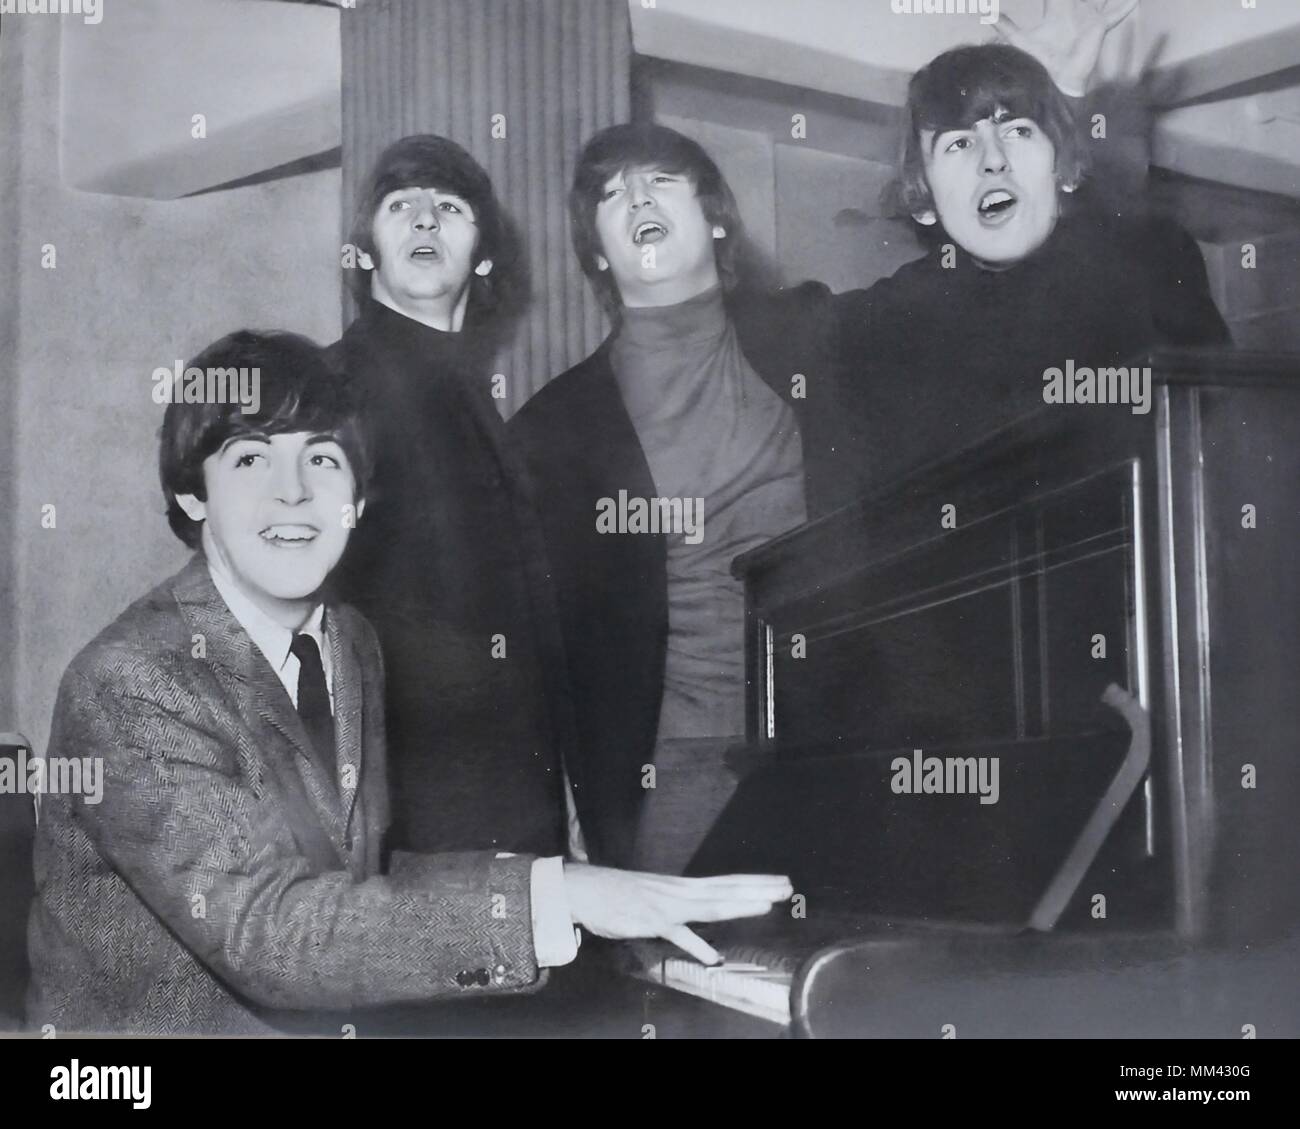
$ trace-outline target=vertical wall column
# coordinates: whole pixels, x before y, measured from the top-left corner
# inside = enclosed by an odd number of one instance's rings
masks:
[[[5,276],[1,283],[7,299],[0,303],[0,731],[17,729],[30,720],[18,717],[16,687],[20,637],[17,601],[17,490],[15,457],[18,384],[18,264],[20,257],[37,255],[39,244],[20,239],[20,191],[23,154],[20,139],[23,99],[22,74],[24,35],[22,21],[7,18],[0,41],[0,145],[7,156],[0,168],[0,259],[5,265]]]

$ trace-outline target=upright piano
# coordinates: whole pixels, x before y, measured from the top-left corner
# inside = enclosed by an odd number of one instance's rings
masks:
[[[797,898],[762,921],[732,923],[706,932],[728,958],[715,970],[663,950],[638,950],[639,976],[746,1016],[744,1028],[818,1035],[1217,1036],[1300,1034],[1300,380],[1300,357],[1166,350],[1140,360],[1152,369],[1151,411],[1138,415],[1127,405],[1047,405],[968,448],[911,469],[860,501],[736,559],[747,594],[747,742],[731,757],[743,781],[687,873],[738,870],[791,873]],[[999,796],[925,795],[899,789],[929,759],[1001,765]],[[1112,684],[1131,705],[1128,720],[1101,700]]]

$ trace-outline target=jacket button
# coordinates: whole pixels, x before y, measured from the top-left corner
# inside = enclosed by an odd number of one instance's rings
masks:
[[[498,964],[493,970],[493,980],[498,984],[503,983],[507,972],[506,966],[502,964]]]
[[[474,974],[467,970],[462,970],[456,974],[456,981],[459,986],[464,987],[471,986],[474,982]]]
[[[491,976],[487,969],[481,968],[476,971],[475,978],[477,982],[480,986],[488,986],[491,982]]]

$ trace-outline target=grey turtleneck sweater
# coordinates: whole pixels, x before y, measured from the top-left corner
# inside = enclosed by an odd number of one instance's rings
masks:
[[[614,373],[655,482],[658,498],[703,499],[702,538],[676,530],[667,535],[668,634],[664,688],[658,731],[659,740],[733,735],[744,732],[743,587],[729,572],[733,558],[806,520],[800,435],[793,412],[752,369],[742,353],[718,287],[671,307],[627,308],[610,356]]]

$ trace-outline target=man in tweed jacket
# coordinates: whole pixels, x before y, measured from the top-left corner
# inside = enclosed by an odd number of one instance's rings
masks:
[[[213,344],[185,371],[250,369],[260,381],[260,404],[250,415],[234,404],[169,402],[162,430],[160,464],[172,529],[199,552],[181,571],[131,606],[72,661],[59,689],[48,756],[98,758],[103,767],[102,797],[49,794],[42,799],[36,841],[36,896],[29,923],[29,1022],[66,1031],[239,1034],[302,1028],[302,1016],[338,1012],[380,1004],[522,991],[541,983],[543,967],[566,963],[576,954],[575,922],[608,937],[665,936],[700,951],[685,922],[761,913],[790,890],[782,878],[669,879],[483,852],[380,858],[389,809],[384,757],[383,674],[375,632],[358,612],[322,599],[323,587],[362,511],[369,454],[345,381],[330,371],[319,348],[301,337],[243,331]]]
[[[228,599],[284,580],[252,575],[228,519],[188,565],[129,608],[77,656],[63,677],[48,755],[103,758],[104,784],[101,803],[61,794],[43,796],[36,845],[37,896],[28,930],[33,971],[28,1007],[30,1020],[76,1030],[264,1032],[278,1028],[276,1009],[348,1009],[364,1004],[519,990],[539,980],[530,915],[530,858],[496,858],[490,853],[400,857],[380,876],[381,840],[387,821],[380,655],[371,627],[348,606],[329,606],[325,614],[326,667],[332,674],[337,767],[323,763],[286,687],[214,582],[208,560],[219,556]],[[338,426],[337,440],[304,450],[303,484],[275,491],[285,533],[319,524],[315,545],[266,540],[265,557],[284,556],[287,570],[327,572],[348,534],[340,515],[324,512],[334,495],[356,502],[354,486],[322,487],[342,454],[360,487],[365,456],[347,420],[341,385],[330,380],[314,346],[300,339],[242,334],[217,343],[190,367],[260,367],[263,431],[292,430],[242,442],[249,450],[235,474],[257,475],[274,442]],[[171,448],[192,442],[195,417],[221,413],[217,406],[173,403],[163,433],[164,479]],[[172,504],[172,524],[192,537],[199,529]],[[205,497],[212,510],[225,480],[217,479]],[[238,603],[251,623],[259,614]]]

